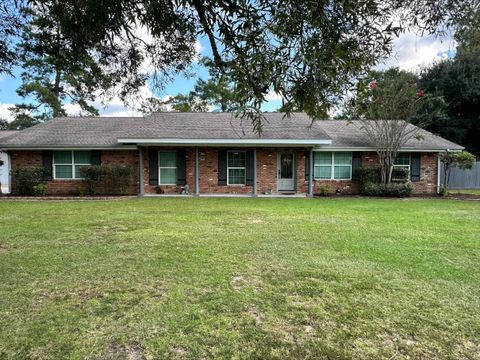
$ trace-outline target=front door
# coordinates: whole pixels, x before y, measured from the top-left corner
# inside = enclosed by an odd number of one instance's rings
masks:
[[[278,158],[278,191],[295,191],[295,158],[293,153],[279,153]]]

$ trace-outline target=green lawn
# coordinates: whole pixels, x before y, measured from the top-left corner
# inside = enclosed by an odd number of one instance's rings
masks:
[[[146,359],[159,358],[293,358],[407,359],[480,359],[480,202],[447,200],[303,199],[169,199],[165,198],[110,201],[40,202],[0,201],[0,358]]]

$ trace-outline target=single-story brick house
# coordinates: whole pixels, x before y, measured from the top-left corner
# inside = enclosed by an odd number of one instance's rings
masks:
[[[321,185],[326,184],[334,191],[353,193],[358,191],[358,168],[377,164],[375,149],[369,142],[359,122],[350,122],[335,120],[313,122],[305,113],[294,113],[287,118],[281,113],[265,113],[266,120],[261,137],[252,132],[251,124],[229,113],[184,113],[170,112],[141,117],[73,117],[57,118],[30,128],[0,136],[0,149],[8,154],[11,169],[23,165],[43,166],[48,170],[47,189],[49,194],[72,194],[83,184],[79,168],[88,164],[123,164],[135,167],[135,179],[130,190],[130,194],[180,193],[183,186],[188,185],[192,194],[299,194],[312,195],[318,192]],[[421,139],[411,140],[403,147],[395,165],[408,170],[415,193],[436,193],[439,186],[439,164],[438,153],[448,150],[462,150],[462,147],[421,129]]]

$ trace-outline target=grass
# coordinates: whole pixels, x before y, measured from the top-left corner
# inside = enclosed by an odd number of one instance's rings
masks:
[[[480,189],[453,189],[448,191],[450,192],[448,193],[455,194],[465,194],[476,195],[480,195]]]
[[[480,202],[440,200],[316,199],[169,199],[163,198],[114,201],[56,202],[0,201],[0,358],[76,359],[233,358],[275,358],[438,359],[480,359]]]

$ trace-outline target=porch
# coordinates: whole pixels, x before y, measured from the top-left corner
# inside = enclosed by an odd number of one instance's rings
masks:
[[[259,196],[272,197],[304,197],[313,195],[313,179],[308,172],[312,149],[300,147],[180,147],[138,146],[139,166],[139,196],[166,196],[239,197]]]

